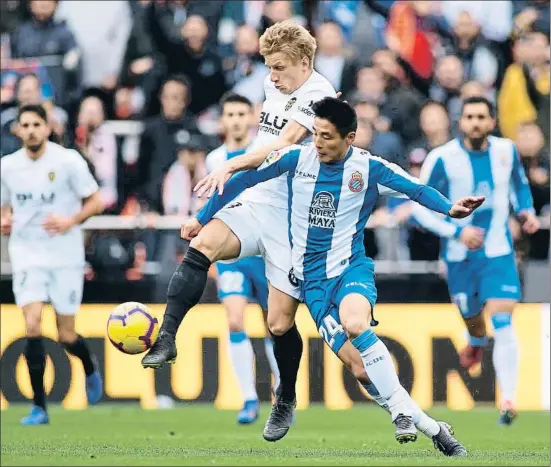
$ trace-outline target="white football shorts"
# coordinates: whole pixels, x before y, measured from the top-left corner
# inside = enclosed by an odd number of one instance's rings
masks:
[[[268,205],[253,203],[238,200],[231,203],[218,212],[214,217],[224,222],[240,240],[241,250],[238,259],[258,255],[262,255],[265,261],[266,278],[272,286],[292,297],[299,299],[300,291],[292,272],[292,264],[291,247],[289,237],[289,227],[288,210]]]
[[[17,306],[22,307],[34,302],[39,302],[50,303],[54,308],[57,314],[64,315],[75,315],[80,307],[82,298],[84,279],[84,271],[82,267],[58,268],[53,269],[39,268],[32,268],[25,270],[14,272],[13,277],[13,290]]]

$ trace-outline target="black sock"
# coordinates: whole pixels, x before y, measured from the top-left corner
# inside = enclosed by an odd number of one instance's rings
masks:
[[[72,343],[65,343],[63,344],[67,352],[79,358],[82,362],[86,376],[91,375],[95,370],[91,357],[91,354],[86,343],[84,339],[81,335],[77,335],[77,340]]]
[[[174,273],[169,283],[167,296],[168,296],[166,309],[161,329],[175,336],[184,317],[189,310],[198,303],[204,291],[206,285],[208,272],[211,262],[204,254],[194,248],[190,247],[187,251],[183,260]]]
[[[31,338],[27,338],[27,342],[25,351],[25,355],[27,362],[33,394],[33,401],[35,405],[46,410],[46,397],[44,385],[44,376],[46,357],[44,345],[41,337],[35,337]]]
[[[302,339],[295,324],[286,333],[280,336],[272,335],[274,346],[274,353],[280,373],[280,386],[279,391],[281,399],[290,402],[296,399],[296,382],[303,349],[303,344]]]

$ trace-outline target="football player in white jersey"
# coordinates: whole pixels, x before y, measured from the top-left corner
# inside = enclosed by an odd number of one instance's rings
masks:
[[[2,234],[10,234],[8,247],[13,273],[13,289],[17,305],[22,308],[25,320],[27,341],[25,352],[33,394],[33,406],[29,415],[21,420],[22,425],[36,425],[49,423],[43,379],[46,359],[45,350],[41,335],[41,317],[44,303],[49,302],[55,308],[58,339],[67,351],[82,361],[86,377],[86,395],[90,405],[98,403],[103,395],[103,385],[95,357],[91,354],[85,341],[75,330],[75,317],[81,302],[84,278],[84,244],[80,224],[90,217],[103,211],[103,205],[96,182],[85,161],[76,151],[67,149],[47,140],[51,131],[44,108],[38,105],[28,105],[21,108],[18,115],[18,133],[23,143],[23,148],[0,159],[1,191],[1,222]]]

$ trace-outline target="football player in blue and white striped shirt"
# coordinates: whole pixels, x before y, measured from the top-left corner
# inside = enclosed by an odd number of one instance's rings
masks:
[[[299,281],[302,296],[322,336],[336,354],[349,337],[360,354],[367,374],[387,403],[396,429],[396,436],[399,441],[416,440],[416,430],[413,419],[415,415],[411,398],[400,384],[387,348],[370,327],[376,296],[373,261],[365,256],[363,245],[363,231],[380,192],[403,194],[437,212],[459,218],[469,216],[483,201],[484,197],[466,197],[453,204],[436,190],[420,184],[398,167],[353,146],[357,121],[354,110],[346,103],[333,98],[324,98],[311,107],[316,117],[314,122],[313,143],[302,146],[294,145],[271,154],[269,166],[258,170],[239,173],[228,182],[222,195],[214,195],[194,221],[185,225],[183,230],[184,238],[192,239],[218,211],[248,187],[288,173],[290,239],[294,274]],[[457,442],[456,448],[463,456],[466,451]]]
[[[516,415],[514,400],[518,375],[518,344],[512,326],[512,312],[521,295],[520,281],[515,261],[512,237],[508,226],[511,200],[516,215],[522,220],[524,231],[529,234],[536,232],[539,227],[528,182],[514,143],[509,139],[489,136],[495,125],[493,105],[485,98],[474,97],[464,101],[460,123],[463,136],[433,150],[424,162],[421,173],[421,181],[451,197],[482,195],[487,199],[471,218],[458,220],[445,220],[417,205],[412,213],[420,224],[442,237],[442,255],[447,265],[449,291],[465,322],[469,333],[469,345],[462,351],[460,361],[467,369],[482,361],[483,351],[488,339],[483,314],[490,314],[494,332],[493,361],[501,393],[500,424],[510,424]]]

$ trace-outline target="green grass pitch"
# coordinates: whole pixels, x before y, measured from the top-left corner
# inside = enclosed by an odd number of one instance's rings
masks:
[[[359,406],[347,411],[330,411],[320,405],[298,412],[296,423],[284,439],[276,443],[266,443],[262,437],[262,429],[270,407],[263,405],[260,419],[253,425],[237,426],[234,412],[217,410],[207,405],[180,406],[171,410],[145,411],[135,406],[105,405],[82,411],[66,411],[59,407],[50,407],[50,426],[21,427],[18,420],[29,411],[29,406],[13,406],[1,413],[1,465],[231,465],[465,465],[550,465],[550,416],[548,412],[522,412],[512,427],[497,426],[497,412],[489,407],[466,412],[454,412],[440,408],[429,410],[432,416],[452,423],[457,436],[469,450],[469,457],[455,460],[442,456],[422,434],[414,444],[400,445],[393,438],[394,430],[386,413],[374,406]]]

